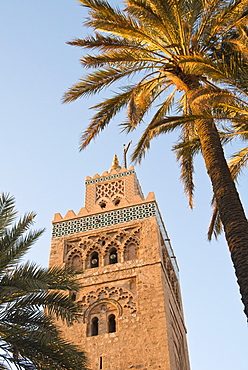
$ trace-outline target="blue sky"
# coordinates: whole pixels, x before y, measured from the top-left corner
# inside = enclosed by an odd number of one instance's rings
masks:
[[[32,210],[37,212],[35,228],[47,227],[45,233],[27,257],[46,267],[48,261],[53,214],[59,212],[64,216],[68,210],[72,209],[77,213],[84,204],[84,178],[108,170],[115,152],[122,159],[123,144],[131,140],[135,143],[138,133],[131,136],[119,134],[122,116],[118,117],[103,134],[83,152],[78,152],[80,134],[89,122],[92,112],[87,108],[101,98],[82,99],[68,105],[61,105],[62,94],[84,74],[79,62],[81,50],[67,45],[66,42],[91,32],[82,24],[87,11],[75,0],[46,0],[38,2],[31,0],[1,0],[0,5],[1,20],[0,25],[0,112],[1,126],[0,145],[1,167],[1,191],[8,192],[16,197],[17,207],[21,214]],[[223,236],[210,244],[205,237],[210,216],[211,186],[201,158],[196,159],[196,175],[195,210],[190,210],[179,179],[179,169],[174,156],[169,149],[175,140],[175,136],[157,138],[153,143],[149,153],[141,165],[135,168],[145,196],[150,191],[154,191],[180,267],[180,276],[186,325],[188,330],[188,343],[192,370],[248,370],[247,351],[247,326],[229,253]],[[248,204],[247,180],[245,172],[238,185],[243,204],[246,209]]]

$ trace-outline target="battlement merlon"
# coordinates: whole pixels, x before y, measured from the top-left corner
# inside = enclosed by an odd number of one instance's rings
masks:
[[[111,204],[106,204],[106,206],[103,210],[100,206],[95,207],[90,211],[88,211],[86,207],[82,207],[78,213],[77,215],[73,210],[69,210],[64,217],[59,213],[55,213],[54,215],[54,219],[51,224],[53,224],[65,221],[74,220],[78,218],[104,213],[108,211],[113,211],[113,204],[111,207]],[[149,192],[146,198],[147,199],[142,199],[138,194],[135,198],[136,201],[131,204],[139,206],[138,205],[156,201],[155,197],[154,192]],[[129,206],[129,203],[123,201],[122,204],[117,204],[119,205],[115,206],[114,210],[120,210]]]

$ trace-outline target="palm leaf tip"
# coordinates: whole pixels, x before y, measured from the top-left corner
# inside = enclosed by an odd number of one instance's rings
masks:
[[[15,209],[15,201],[14,197],[7,193],[2,193],[0,197],[0,233],[13,222],[17,214],[17,212]]]

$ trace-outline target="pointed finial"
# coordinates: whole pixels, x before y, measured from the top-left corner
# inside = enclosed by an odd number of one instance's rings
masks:
[[[116,170],[121,168],[120,164],[119,166],[119,161],[117,155],[115,154],[113,158],[112,165],[110,169],[110,170],[114,169]]]

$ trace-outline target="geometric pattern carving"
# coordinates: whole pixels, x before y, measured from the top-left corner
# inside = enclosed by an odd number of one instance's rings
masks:
[[[62,237],[68,235],[79,233],[86,231],[93,230],[105,227],[142,219],[156,216],[156,211],[157,207],[155,202],[151,202],[143,204],[129,207],[121,209],[115,210],[74,219],[72,220],[59,222],[53,224],[52,238]]]
[[[134,170],[130,170],[130,171],[123,172],[106,176],[102,177],[99,177],[95,179],[87,180],[85,181],[85,185],[93,184],[96,183],[104,181],[111,180],[122,177],[134,174],[135,173]]]
[[[104,300],[112,300],[116,301],[121,305],[123,309],[127,309],[131,311],[131,313],[137,312],[136,311],[136,303],[135,303],[133,295],[128,291],[123,289],[124,288],[113,286],[115,287],[105,287],[99,288],[95,291],[92,291],[87,294],[83,296],[81,302],[83,311],[85,310],[91,305],[99,301]]]
[[[108,183],[100,184],[96,185],[96,201],[100,199],[101,198],[108,199],[112,199],[118,195],[123,196],[124,194],[124,182],[123,180],[119,180],[117,181],[110,182]]]

